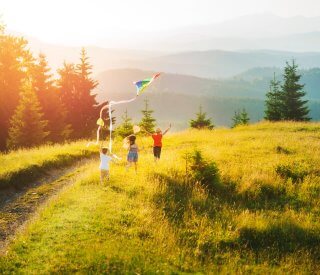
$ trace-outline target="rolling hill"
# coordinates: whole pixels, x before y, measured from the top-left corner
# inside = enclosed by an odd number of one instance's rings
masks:
[[[280,81],[282,77],[282,70],[274,67],[272,68],[254,68],[237,75],[231,78],[221,79],[209,79],[180,74],[173,74],[164,72],[158,80],[154,83],[150,89],[159,92],[164,92],[197,96],[240,97],[248,97],[264,99],[274,72],[276,73],[276,76]],[[135,69],[119,69],[115,70],[108,70],[95,76],[99,83],[98,100],[105,100],[111,97],[118,99],[124,95],[129,96],[135,89],[132,81],[145,78],[155,73],[155,71],[146,71]],[[320,86],[320,68],[299,71],[302,75],[301,82],[305,84],[308,99],[320,99],[320,92],[318,87]]]
[[[188,120],[194,117],[201,103],[204,109],[217,125],[230,126],[232,117],[235,111],[244,108],[248,111],[252,123],[262,119],[264,115],[264,105],[265,93],[269,86],[269,81],[272,75],[268,78],[264,77],[257,79],[256,77],[263,72],[266,76],[268,72],[273,70],[265,68],[248,71],[247,74],[243,74],[237,78],[225,80],[219,80],[205,79],[191,76],[170,74],[165,73],[136,101],[127,105],[118,105],[115,109],[115,114],[119,123],[121,114],[127,109],[130,117],[136,122],[140,119],[141,115],[140,111],[144,105],[144,99],[149,98],[151,107],[155,111],[154,115],[162,127],[173,121],[176,130],[188,127]],[[100,84],[97,92],[99,101],[111,100],[120,100],[130,98],[135,94],[135,88],[131,81],[142,79],[155,73],[151,71],[145,71],[130,69],[120,69],[107,71],[98,75],[97,78]],[[320,107],[319,94],[317,89],[317,85],[310,80],[310,85],[314,88],[313,92],[316,96],[310,101],[311,115],[313,119],[320,120]],[[316,70],[307,71],[305,76],[317,82],[320,74],[320,70]],[[251,80],[244,80],[249,77]]]
[[[2,207],[0,229],[5,227],[9,240],[0,251],[0,274],[7,274],[182,274],[317,274],[320,268],[320,235],[319,208],[320,156],[319,151],[320,123],[304,123],[284,122],[280,123],[263,123],[231,129],[205,130],[190,130],[166,135],[163,141],[164,145],[161,160],[155,164],[150,148],[152,141],[150,137],[138,137],[136,142],[140,145],[138,173],[125,168],[126,151],[122,146],[122,140],[115,142],[114,150],[122,159],[110,163],[110,178],[108,182],[100,183],[98,165],[98,148],[94,146],[97,158],[79,164],[71,171],[62,173],[37,188],[32,186],[14,197]],[[44,196],[51,198],[39,203],[27,217],[27,222],[18,232],[4,226],[9,222],[22,219],[18,215],[32,203],[37,202]],[[32,155],[43,157],[43,149],[32,149]],[[60,149],[50,145],[45,152],[50,153]],[[19,153],[13,152],[8,158],[18,157]],[[53,194],[51,188],[57,188]]]
[[[93,66],[93,72],[97,74],[109,69],[136,68],[143,70],[162,71],[170,73],[190,75],[207,78],[225,78],[240,74],[250,69],[257,67],[284,67],[286,61],[295,59],[301,69],[308,69],[320,66],[320,52],[300,52],[288,51],[289,46],[286,51],[264,50],[260,49],[253,43],[251,48],[256,50],[213,50],[217,47],[212,47],[212,49],[203,51],[196,50],[180,51],[175,52],[172,47],[171,51],[163,52],[156,46],[151,50],[134,50],[127,48],[106,48],[94,46],[85,46]],[[63,62],[78,62],[81,47],[72,47],[48,44],[40,41],[31,37],[27,37],[31,51],[37,55],[40,51],[45,54],[53,71],[62,66]],[[305,44],[315,45],[315,41],[313,38],[309,41],[302,38],[298,40]],[[291,45],[296,45],[294,41],[284,39]],[[229,48],[222,45],[218,48],[227,49]],[[267,43],[263,42],[265,50]],[[235,44],[231,38],[230,43]]]

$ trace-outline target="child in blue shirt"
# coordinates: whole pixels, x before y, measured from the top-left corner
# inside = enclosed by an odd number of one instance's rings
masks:
[[[109,163],[112,159],[113,158],[109,155],[108,154],[108,148],[102,147],[100,150],[100,167],[99,165],[100,171],[100,183],[102,184],[104,179],[106,179],[106,181],[108,181],[110,177],[109,168]]]

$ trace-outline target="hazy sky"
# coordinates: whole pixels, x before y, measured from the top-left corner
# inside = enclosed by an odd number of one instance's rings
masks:
[[[0,14],[2,14],[2,21],[6,24],[8,29],[17,31],[40,38],[45,41],[65,44],[94,43],[105,37],[120,37],[134,31],[142,31],[163,30],[186,26],[219,22],[243,15],[265,12],[270,12],[285,17],[298,15],[311,16],[320,16],[320,0],[156,0],[40,0],[0,0]]]

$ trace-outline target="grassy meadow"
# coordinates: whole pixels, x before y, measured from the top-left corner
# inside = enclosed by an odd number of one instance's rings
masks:
[[[73,162],[78,159],[92,156],[96,151],[95,147],[85,147],[85,141],[77,141],[79,142],[68,143],[61,145],[56,145],[52,146],[48,145],[41,146],[33,149],[22,149],[6,154],[0,154],[0,189],[15,184],[17,185],[22,184],[27,180],[32,180],[38,177],[42,173],[46,172],[46,169],[62,167]]]
[[[256,273],[260,274],[281,273],[316,274],[320,268],[320,123],[260,123],[255,125],[210,131],[190,130],[165,136],[161,161],[155,165],[151,151],[151,138],[138,137],[137,143],[140,147],[138,174],[132,169],[125,171],[125,151],[119,142],[114,151],[124,159],[111,164],[111,179],[105,186],[99,183],[98,159],[90,161],[74,177],[74,184],[68,186],[42,206],[26,226],[16,237],[0,257],[0,274],[23,273],[31,274],[79,272],[83,274],[98,273],[134,274],[175,273]],[[59,152],[60,147],[47,148],[50,159],[50,152]],[[33,156],[42,160],[43,149]],[[4,174],[6,169],[1,168],[0,175]]]

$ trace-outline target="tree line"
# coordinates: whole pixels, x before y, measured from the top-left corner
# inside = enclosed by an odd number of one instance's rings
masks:
[[[292,121],[309,121],[309,109],[306,105],[308,101],[302,98],[307,94],[303,91],[304,85],[299,83],[301,76],[297,72],[298,67],[293,59],[292,64],[286,61],[286,66],[284,69],[283,79],[284,79],[282,86],[281,82],[276,80],[275,73],[274,78],[270,83],[270,89],[267,93],[265,103],[266,107],[265,112],[265,119],[271,121],[279,121],[283,120]],[[196,114],[196,118],[189,121],[190,128],[201,129],[207,129],[212,130],[215,126],[212,121],[203,110],[202,106],[200,104],[199,110]],[[142,112],[143,116],[139,125],[144,127],[149,132],[153,132],[155,125],[155,120],[152,116],[153,110],[150,110],[147,99],[145,102],[145,108]],[[232,128],[242,125],[248,125],[250,120],[249,116],[246,110],[244,109],[235,111],[232,121]],[[118,134],[123,137],[133,133],[133,124],[126,111],[122,119],[122,124],[117,129]]]
[[[101,105],[97,103],[93,90],[99,84],[91,77],[92,69],[85,49],[81,50],[78,64],[64,62],[58,70],[56,78],[52,73],[45,56],[42,52],[36,58],[28,48],[28,41],[24,38],[6,34],[3,25],[0,30],[0,145],[1,151],[23,147],[31,147],[47,142],[51,143],[89,137],[94,129]]]
[[[305,85],[300,83],[301,76],[298,72],[298,66],[293,59],[292,63],[286,62],[286,65],[284,69],[283,79],[283,83],[277,80],[275,74],[273,80],[270,81],[270,86],[269,90],[266,94],[265,107],[266,105],[265,114],[265,119],[269,121],[308,121],[312,119],[309,116],[308,100],[304,99],[307,93],[303,90]],[[207,129],[213,129],[214,125],[212,124],[211,119],[206,117],[206,113],[202,111],[202,106],[196,115],[196,119],[190,121],[190,127],[200,129],[206,128]],[[249,123],[250,119],[245,109],[236,111],[232,119],[232,128],[233,128],[239,125],[246,125]]]
[[[265,96],[267,97],[265,102],[266,106],[265,115],[265,119],[272,121],[290,120],[291,121],[309,121],[311,118],[307,115],[309,115],[309,109],[307,105],[308,100],[303,99],[307,93],[303,89],[304,85],[299,83],[301,76],[297,71],[298,66],[293,59],[292,63],[286,62],[286,67],[284,68],[283,81],[282,85],[281,82],[276,80],[275,73],[273,79],[270,83],[270,89]]]
[[[96,120],[99,115],[99,109],[107,103],[98,104],[94,90],[99,83],[92,78],[92,67],[85,49],[81,49],[78,64],[64,62],[55,75],[51,71],[45,55],[41,53],[35,57],[28,48],[28,41],[24,38],[6,34],[4,27],[0,25],[0,144],[1,151],[23,147],[30,147],[45,143],[53,143],[91,137],[96,129]],[[270,83],[270,89],[266,95],[266,102],[265,119],[272,121],[288,120],[299,121],[309,121],[309,110],[306,105],[308,101],[302,98],[307,94],[303,89],[304,85],[299,83],[301,76],[297,72],[298,67],[293,60],[291,64],[287,62],[284,71],[282,83],[274,78]],[[189,121],[190,127],[200,129],[204,128],[213,129],[214,125],[200,106],[196,118]],[[153,110],[149,109],[149,104],[146,99],[145,109],[141,111],[143,116],[139,124],[150,132],[154,130],[156,120],[152,116]],[[126,112],[122,118],[122,122],[116,130],[116,135],[125,136],[132,133],[132,121]],[[248,124],[250,119],[246,109],[235,111],[232,127]],[[105,112],[103,119],[108,121],[108,112]],[[104,134],[109,130],[105,127]]]

